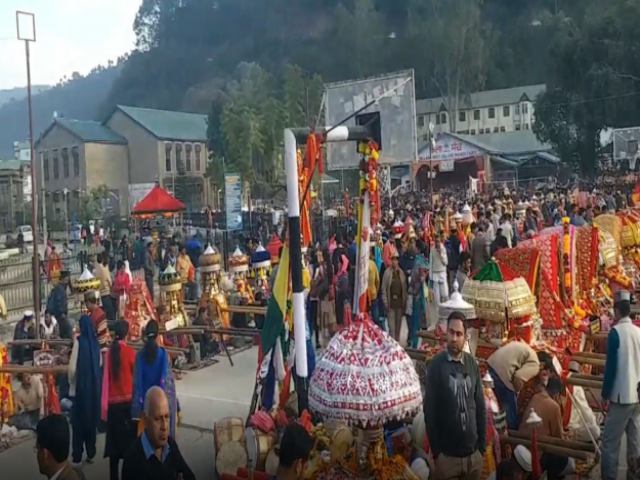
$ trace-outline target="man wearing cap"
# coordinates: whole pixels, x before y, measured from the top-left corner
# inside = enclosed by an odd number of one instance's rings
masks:
[[[616,323],[609,333],[607,341],[607,350],[604,380],[602,390],[602,398],[609,403],[604,429],[602,447],[601,476],[603,480],[615,480],[618,476],[618,460],[621,438],[625,432],[627,436],[627,455],[628,471],[627,478],[639,478],[638,459],[640,455],[640,408],[638,392],[640,381],[640,329],[630,321],[630,293],[626,291],[618,291],[615,296],[614,311]]]

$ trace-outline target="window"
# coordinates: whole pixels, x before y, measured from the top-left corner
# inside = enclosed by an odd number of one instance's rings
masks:
[[[175,162],[176,170],[177,170],[179,174],[184,168],[184,166],[182,162],[182,144],[178,143],[174,143],[175,153]]]
[[[518,131],[522,130],[521,129],[521,125],[520,124],[516,124],[515,126],[515,130]]]
[[[495,118],[495,109],[494,107],[490,107],[488,110],[488,118],[492,119]]]
[[[52,153],[53,159],[53,175],[54,179],[58,179],[59,177],[59,167],[58,150],[54,149]]]
[[[503,117],[509,117],[510,115],[510,106],[503,106]]]
[[[446,124],[447,122],[447,114],[444,112],[443,111],[440,115],[441,118],[440,121],[441,124]]]
[[[70,173],[69,164],[69,155],[68,148],[64,147],[61,152],[63,165],[63,172],[64,178],[69,178],[69,171]]]
[[[494,133],[498,133],[499,131],[499,127],[495,126],[497,127],[494,127],[493,131]]]
[[[192,152],[192,145],[190,144],[186,144],[185,147],[185,159],[186,171],[189,172],[191,171],[191,160],[192,160],[191,156]]]
[[[198,172],[202,171],[201,170],[201,150],[202,148],[200,144],[196,144],[195,147],[195,170]]]
[[[524,129],[527,130],[529,130],[529,124],[527,123],[524,124]]]
[[[519,115],[520,113],[520,106],[519,104],[515,106],[515,115]]]
[[[471,135],[475,135],[476,134],[476,130],[475,129],[471,129],[470,132]]]
[[[528,112],[528,103],[524,103],[522,107],[523,114],[527,114]]]
[[[475,109],[473,114],[474,118],[474,120],[480,120],[480,111],[479,109]]]
[[[636,140],[628,140],[627,151],[629,155],[634,156],[638,151],[638,141]]]
[[[436,125],[439,125],[440,123],[440,115],[438,114],[436,114]]]
[[[418,118],[418,127],[424,127],[425,123],[425,116],[423,115],[419,115]]]
[[[505,126],[501,126],[500,128],[500,132],[504,132],[506,131]]]
[[[170,143],[165,143],[165,171],[167,172],[171,172],[172,170],[171,155],[172,148],[172,144]]]
[[[45,181],[49,181],[49,161],[48,152],[46,151],[42,154],[43,156],[43,161],[44,179]]]
[[[78,146],[77,146],[73,146],[71,150],[71,154],[73,159],[73,166],[74,176],[79,178],[80,172],[79,148]]]
[[[466,120],[466,112],[464,111],[460,111],[459,114],[459,121],[461,122],[465,122]]]

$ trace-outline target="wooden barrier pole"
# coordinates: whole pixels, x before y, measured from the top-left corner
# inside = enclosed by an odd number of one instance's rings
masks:
[[[595,452],[595,448],[592,443],[566,439],[542,435],[538,435],[538,442],[543,442],[551,445],[589,452]],[[530,434],[517,431],[518,430],[508,430],[508,436],[520,439],[530,440]]]
[[[543,451],[551,454],[583,460],[587,460],[594,454],[585,451],[567,448],[538,441],[537,444],[539,448]],[[530,449],[532,443],[530,439],[512,437],[504,435],[500,437],[501,442],[513,445],[522,445]]]

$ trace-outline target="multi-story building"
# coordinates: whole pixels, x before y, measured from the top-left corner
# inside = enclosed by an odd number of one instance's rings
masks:
[[[53,221],[63,221],[69,212],[77,212],[81,196],[104,184],[109,191],[105,206],[109,213],[124,216],[128,214],[128,199],[129,185],[156,182],[173,191],[192,209],[200,209],[205,204],[208,193],[208,184],[204,177],[208,156],[206,145],[207,115],[123,106],[117,106],[104,122],[86,121],[56,118],[43,133],[36,144],[37,168],[43,172],[37,176],[43,180],[48,214]]]
[[[127,139],[129,162],[129,184],[157,182],[166,189],[170,190],[191,209],[198,210],[205,206],[209,193],[208,183],[204,176],[208,160],[207,141],[207,115],[124,106],[117,106],[103,125]]]
[[[449,101],[442,97],[420,100],[416,100],[416,109],[418,140],[419,145],[427,141],[430,133],[430,125],[433,125],[433,134],[450,133],[477,135],[530,130],[534,121],[535,102],[538,95],[546,90],[545,84],[533,85],[478,92],[460,96],[456,110],[454,105],[449,105]]]

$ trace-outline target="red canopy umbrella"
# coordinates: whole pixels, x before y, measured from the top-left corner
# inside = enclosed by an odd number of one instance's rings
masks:
[[[186,208],[185,204],[160,187],[156,185],[142,200],[135,205],[131,212],[133,216],[141,216],[157,214],[171,214],[185,210]]]

